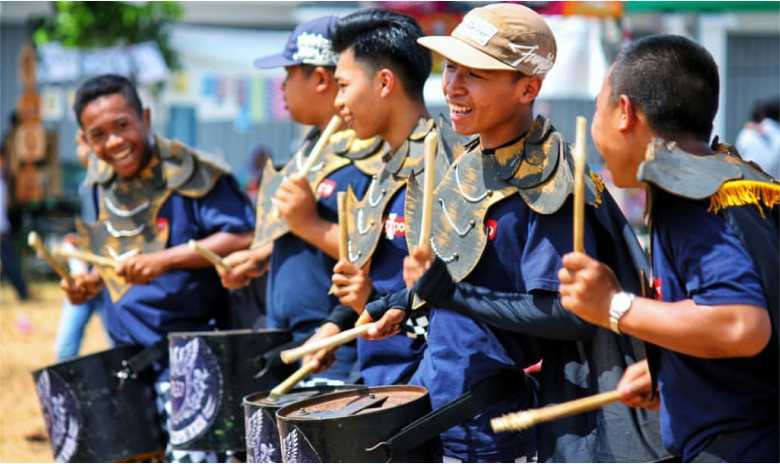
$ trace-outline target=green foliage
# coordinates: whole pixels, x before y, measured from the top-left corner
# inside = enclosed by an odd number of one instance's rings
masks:
[[[153,41],[157,43],[170,69],[179,69],[179,63],[174,50],[170,47],[168,34],[165,25],[180,18],[182,14],[182,8],[175,1],[125,2],[111,1],[103,2],[81,1],[56,1],[53,15],[44,19],[41,25],[37,27],[33,34],[34,44],[39,45],[51,42],[58,42],[67,47],[92,48],[131,44],[147,41]]]

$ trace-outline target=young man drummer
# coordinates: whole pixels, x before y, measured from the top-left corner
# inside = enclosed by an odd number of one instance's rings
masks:
[[[228,294],[219,284],[219,278],[210,263],[186,245],[191,238],[220,256],[248,246],[254,226],[251,204],[234,179],[220,164],[181,144],[153,134],[149,124],[149,113],[145,112],[133,84],[126,78],[115,75],[104,75],[88,80],[77,91],[73,109],[86,143],[99,159],[90,164],[86,181],[98,216],[96,223],[85,225],[80,237],[94,254],[119,256],[117,268],[98,266],[96,272],[74,276],[72,286],[64,279],[60,284],[73,305],[92,299],[105,285],[104,320],[113,343],[168,347],[166,338],[169,332],[202,331],[218,328],[228,306]],[[173,451],[166,458],[191,462],[218,460],[214,453]],[[159,368],[157,388],[161,400],[171,406],[167,361]]]
[[[375,160],[379,165],[380,140],[364,141],[356,140],[352,131],[337,132],[328,142],[320,165],[312,168],[313,175],[304,176],[296,171],[318,140],[322,132],[336,112],[333,102],[338,90],[333,72],[339,55],[334,52],[331,41],[336,16],[326,16],[303,23],[292,32],[283,52],[256,60],[255,65],[261,68],[284,67],[287,75],[283,87],[286,106],[293,120],[302,124],[314,126],[306,137],[301,147],[285,168],[286,179],[280,184],[273,201],[280,217],[286,221],[290,232],[273,241],[273,245],[236,252],[224,260],[234,269],[221,273],[222,282],[228,289],[246,286],[250,279],[259,276],[270,258],[270,267],[267,286],[267,323],[269,327],[291,329],[294,340],[305,340],[322,324],[338,301],[336,297],[328,295],[331,270],[338,255],[337,194],[351,187],[356,194],[362,196],[370,180],[371,165]],[[338,350],[336,364],[327,371],[319,374],[320,378],[347,382],[352,371],[355,358],[354,346]],[[258,218],[258,227],[262,227],[264,218]],[[312,186],[312,176],[318,179]]]
[[[654,378],[660,395],[661,430],[665,446],[687,462],[777,462],[780,457],[778,449],[778,206],[780,185],[753,165],[742,161],[731,146],[709,143],[719,99],[718,67],[709,53],[698,44],[679,36],[663,35],[640,39],[623,49],[610,69],[597,99],[592,135],[618,187],[645,187],[648,191],[653,269],[657,290],[656,299],[637,297],[621,287],[608,266],[579,252],[566,255],[559,273],[563,306],[593,324],[643,339],[658,347],[656,354],[627,372],[623,382],[643,386],[639,392],[623,397],[629,406],[657,407]]]
[[[532,407],[536,395],[531,381],[524,385],[523,368],[543,358],[538,395],[539,404],[555,403],[614,388],[627,360],[638,358],[629,340],[614,336],[567,314],[560,306],[556,273],[563,254],[572,248],[572,162],[570,150],[546,117],[533,118],[532,105],[556,56],[556,40],[541,16],[522,5],[496,4],[471,10],[450,37],[425,37],[419,42],[447,58],[442,84],[455,131],[476,136],[443,178],[435,193],[433,236],[429,245],[415,250],[405,262],[405,278],[419,296],[433,305],[427,351],[413,380],[429,388],[434,408],[451,407],[452,402],[470,391],[473,399],[486,403],[482,413],[441,434],[446,456],[466,461],[508,461],[536,455],[540,461],[601,461],[650,460],[659,457],[658,446],[647,433],[654,418],[618,407],[541,426],[527,434],[493,434],[489,419],[510,410]],[[623,283],[638,290],[640,277],[629,257],[631,248],[638,250],[625,221],[596,176],[588,177],[586,250],[600,252],[618,262]],[[378,321],[383,331],[393,319],[392,311]]]
[[[342,302],[360,312],[371,297],[380,296],[403,289],[402,262],[408,248],[410,229],[416,226],[406,219],[405,204],[407,182],[421,182],[424,174],[423,141],[430,132],[437,136],[436,168],[440,176],[449,163],[451,140],[444,136],[428,113],[423,98],[423,88],[432,64],[430,52],[415,42],[423,33],[413,18],[394,12],[378,9],[365,9],[338,20],[334,34],[334,48],[341,53],[335,75],[340,89],[335,101],[339,113],[360,138],[380,136],[386,142],[388,151],[384,158],[383,168],[374,178],[364,198],[349,211],[354,226],[349,233],[349,256],[338,263],[334,270],[333,280],[335,292]],[[407,382],[418,365],[424,349],[427,318],[422,316],[397,327],[401,332],[382,340],[358,340],[358,360],[361,373],[367,385],[385,385]],[[347,328],[356,321],[346,317],[340,328]]]

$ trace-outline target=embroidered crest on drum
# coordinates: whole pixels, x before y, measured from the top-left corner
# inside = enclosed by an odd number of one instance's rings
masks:
[[[277,448],[276,443],[279,443],[278,433],[275,420],[268,412],[262,409],[258,409],[250,417],[246,434],[248,462],[262,463],[271,462],[281,462],[281,450]]]
[[[40,400],[49,437],[55,452],[55,460],[59,462],[69,462],[77,450],[80,427],[80,418],[79,407],[76,396],[67,383],[54,372],[44,370],[38,378],[36,384],[37,393]]]
[[[170,377],[171,391],[170,442],[175,445],[184,444],[202,435],[213,423],[218,413],[222,397],[223,379],[217,360],[207,344],[196,338],[189,340],[172,339],[170,351],[170,362],[171,368]]]
[[[289,463],[316,463],[323,462],[306,438],[296,427],[292,426],[289,432],[282,441],[282,453],[283,461]]]

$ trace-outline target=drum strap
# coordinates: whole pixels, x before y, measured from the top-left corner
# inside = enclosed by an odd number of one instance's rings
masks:
[[[122,361],[122,369],[115,374],[122,381],[128,379],[135,379],[142,372],[153,364],[167,357],[168,351],[168,341],[165,337],[154,344],[146,348],[130,358]]]
[[[405,427],[394,436],[367,449],[368,453],[381,449],[385,451],[386,462],[394,461],[401,458],[408,452],[435,438],[440,434],[449,429],[484,412],[486,408],[507,398],[526,390],[526,380],[521,372],[515,371],[508,371],[482,381],[460,397],[444,406],[423,416]]]

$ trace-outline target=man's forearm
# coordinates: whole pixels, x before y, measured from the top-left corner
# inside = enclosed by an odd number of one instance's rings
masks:
[[[339,242],[338,224],[331,222],[320,217],[316,217],[308,226],[293,232],[303,240],[321,250],[335,260],[339,259]]]
[[[762,350],[768,342],[771,335],[771,324],[767,311],[761,308],[745,305],[701,306],[690,300],[671,303],[636,297],[630,309],[620,320],[619,327],[621,331],[664,348],[693,356],[704,358],[721,358],[753,356]]]

